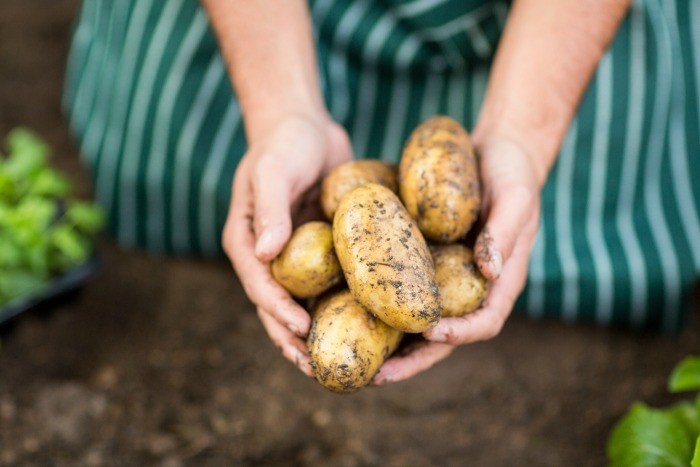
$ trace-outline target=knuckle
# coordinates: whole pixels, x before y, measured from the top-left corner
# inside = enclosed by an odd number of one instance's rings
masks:
[[[243,275],[243,272],[245,269],[242,259],[239,252],[234,249],[232,245],[229,244],[224,246],[224,250],[229,259],[234,269],[238,274]]]
[[[253,192],[256,196],[259,195],[262,188],[263,190],[265,186],[265,179],[270,177],[269,176],[266,168],[266,164],[259,160],[252,169],[252,176],[251,180],[252,182]],[[260,200],[256,197],[256,208],[258,208],[257,204]]]
[[[279,339],[278,341],[284,355],[287,359],[293,362],[298,359],[298,355],[299,353],[297,349],[287,341],[283,339]]]
[[[235,254],[236,248],[235,250],[234,246],[236,242],[236,237],[234,225],[232,221],[229,218],[224,225],[221,235],[221,239],[222,247],[224,251],[230,259],[234,259],[236,255]]]
[[[502,330],[504,325],[504,321],[499,319],[500,320],[495,320],[492,324],[488,329],[486,335],[486,339],[492,339],[499,335]]]
[[[524,184],[517,182],[506,184],[494,197],[494,202],[499,205],[505,213],[528,213],[530,210],[538,208],[538,199],[534,190],[530,187]]]
[[[257,305],[257,301],[254,296],[254,292],[252,288],[248,283],[247,281],[241,281],[242,286],[244,291],[246,295],[251,301],[252,302]]]
[[[528,221],[525,227],[525,232],[529,235],[534,239],[539,229],[541,222],[541,208],[539,204],[536,207],[535,211]]]
[[[504,293],[504,302],[502,308],[502,313],[509,313],[514,306],[520,294],[524,287],[525,283],[525,279],[524,277],[518,280],[513,289],[507,290]]]
[[[445,335],[445,342],[452,345],[459,345],[463,343],[461,336],[457,332],[453,326],[449,326],[445,332],[444,337]]]
[[[286,350],[281,339],[268,331],[269,336],[275,347],[279,349],[282,353],[286,355]]]
[[[229,258],[235,265],[236,259],[235,251],[233,247],[233,242],[231,238],[231,234],[225,230],[222,236],[222,247],[224,251]]]
[[[505,256],[509,256],[514,247],[518,237],[518,232],[511,230],[507,230],[500,233],[500,240],[503,245],[503,253]]]
[[[519,200],[522,204],[527,205],[531,204],[534,199],[534,194],[533,190],[529,187],[525,185],[521,184],[513,184],[509,189],[509,194],[511,198]]]
[[[269,155],[263,155],[258,158],[253,169],[253,174],[256,181],[266,180],[273,176],[277,173],[277,169],[279,164],[275,158]]]

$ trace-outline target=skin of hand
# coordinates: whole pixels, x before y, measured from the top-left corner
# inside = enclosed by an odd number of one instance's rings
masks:
[[[232,203],[223,234],[223,245],[236,270],[247,295],[256,306],[259,317],[271,339],[281,350],[284,356],[310,376],[311,371],[306,343],[301,337],[306,336],[310,327],[310,315],[272,278],[269,262],[278,255],[290,237],[292,230],[292,219],[302,223],[305,217],[320,214],[317,188],[320,180],[331,168],[351,158],[350,142],[344,130],[329,120],[317,120],[295,115],[282,120],[257,142],[253,143],[241,162],[234,178]],[[315,206],[316,210],[307,210],[307,206]]]
[[[249,148],[239,165],[234,178],[232,202],[222,236],[222,243],[248,296],[256,306],[260,320],[272,340],[281,350],[284,356],[310,376],[306,343],[302,339],[310,329],[310,316],[271,276],[269,262],[280,253],[291,235],[293,219],[298,222],[309,216],[309,207],[318,207],[317,194],[318,182],[333,167],[351,158],[351,146],[346,132],[329,117],[321,94],[310,17],[307,0],[202,0],[213,27],[242,111]]]
[[[493,139],[485,141],[475,141],[475,146],[479,152],[481,161],[480,170],[483,194],[483,215],[487,220],[486,226],[478,237],[475,251],[480,272],[492,282],[491,290],[479,310],[459,318],[443,318],[437,326],[424,334],[426,340],[415,344],[413,349],[386,362],[373,381],[376,386],[405,379],[427,369],[450,354],[455,346],[490,339],[499,334],[525,284],[529,257],[539,223],[540,205],[540,187],[537,181],[535,168],[526,154],[520,146],[508,140]]]
[[[584,89],[627,8],[630,0],[515,0],[495,61],[485,101],[473,139],[481,160],[485,225],[475,247],[479,268],[494,283],[483,309],[463,318],[445,318],[408,352],[387,361],[373,383],[384,384],[414,376],[448,355],[456,345],[491,338],[499,332],[525,282],[529,254],[539,220],[539,193]],[[241,104],[250,148],[236,172],[231,210],[223,234],[223,245],[272,340],[281,348],[284,356],[310,375],[306,345],[299,337],[307,335],[310,317],[271,277],[268,264],[281,250],[291,234],[292,213],[312,198],[313,188],[324,173],[352,156],[346,133],[329,119],[319,91],[308,7],[303,0],[256,0],[201,0],[209,13]]]
[[[373,384],[380,385],[407,379],[427,369],[450,354],[455,346],[490,339],[499,334],[525,284],[530,253],[540,221],[540,192],[583,93],[602,55],[613,38],[618,26],[629,6],[631,0],[515,0],[494,61],[483,107],[472,137],[480,161],[484,226],[475,243],[475,257],[481,273],[493,283],[481,309],[460,318],[444,318],[408,351],[389,359],[374,378]]]

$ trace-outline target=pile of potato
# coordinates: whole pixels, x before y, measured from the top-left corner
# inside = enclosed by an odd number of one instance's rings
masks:
[[[273,276],[290,294],[301,299],[319,297],[312,309],[312,326],[308,340],[309,355],[316,379],[328,389],[339,392],[351,392],[368,384],[384,362],[396,349],[404,333],[421,333],[434,327],[442,317],[462,316],[479,308],[488,289],[488,283],[475,266],[472,251],[461,243],[478,217],[481,202],[477,160],[467,133],[459,123],[447,117],[437,116],[424,122],[414,130],[405,146],[399,167],[375,160],[352,161],[335,168],[323,181],[321,195],[322,208],[329,222],[309,222],[296,229],[285,248],[271,266]]]

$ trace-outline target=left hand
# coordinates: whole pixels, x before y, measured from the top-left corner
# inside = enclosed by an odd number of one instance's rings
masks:
[[[491,281],[491,289],[480,309],[463,317],[442,319],[437,326],[422,335],[425,339],[412,346],[406,353],[389,359],[374,378],[373,384],[380,385],[407,379],[427,369],[450,354],[455,346],[490,339],[499,334],[525,284],[530,254],[539,224],[540,214],[540,184],[535,162],[519,144],[507,138],[490,138],[479,141],[475,134],[474,143],[479,156],[483,198],[482,217],[486,222],[477,239],[475,247],[475,257],[481,273]]]
[[[280,349],[283,355],[306,374],[312,376],[305,340],[311,324],[310,316],[272,277],[269,264],[281,251],[291,236],[293,228],[292,218],[299,224],[316,211],[320,214],[317,186],[322,177],[337,165],[351,159],[350,142],[344,129],[334,122],[324,113],[299,113],[281,116],[274,124],[262,128],[250,142],[250,148],[239,165],[234,178],[230,212],[223,233],[222,241],[224,249],[231,260],[248,297],[256,305],[259,317],[270,338]]]

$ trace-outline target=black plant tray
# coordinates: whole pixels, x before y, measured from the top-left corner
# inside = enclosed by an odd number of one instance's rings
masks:
[[[5,306],[0,308],[0,324],[19,314],[48,303],[81,287],[99,268],[100,264],[99,257],[95,256],[88,261],[49,281],[47,285],[41,292],[15,300]]]

